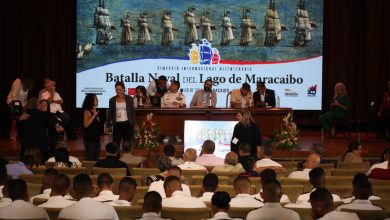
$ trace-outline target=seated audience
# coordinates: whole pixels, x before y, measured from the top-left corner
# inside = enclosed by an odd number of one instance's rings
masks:
[[[359,173],[355,175],[352,181],[352,185],[354,186],[354,185],[359,183],[362,182],[364,183],[369,181],[368,177],[364,174],[363,173]],[[343,199],[343,202],[346,203],[350,203],[355,200],[355,196],[354,196],[347,198]],[[377,196],[373,195],[372,196],[372,191],[370,195],[368,198],[368,200],[372,201],[373,200],[380,200],[381,198]]]
[[[212,170],[212,172],[240,172],[245,171],[240,163],[238,163],[238,155],[234,152],[230,152],[226,154],[223,165],[219,165],[215,166]]]
[[[76,157],[69,155],[69,160],[72,164],[75,164],[74,167],[82,167],[82,164],[80,160]],[[64,148],[68,151],[68,155],[69,153],[69,149],[67,145],[66,146],[65,142],[61,142],[63,143],[60,143],[58,147],[57,147],[55,151],[60,148]],[[55,157],[51,157],[46,161],[48,162],[52,162],[52,163],[56,162]]]
[[[147,154],[146,158],[141,165],[142,168],[157,168],[157,162],[160,157],[160,153],[159,151],[149,150]]]
[[[112,190],[113,186],[113,180],[110,174],[106,173],[101,173],[98,177],[97,181],[97,185],[99,189],[99,193],[97,197],[93,198],[97,201],[106,202],[117,200],[118,200],[119,196],[114,194]]]
[[[54,177],[52,184],[52,186],[50,196],[46,202],[40,205],[39,206],[39,207],[50,208],[64,208],[75,203],[68,194],[70,185],[70,182],[69,177],[63,174],[59,174]]]
[[[210,140],[205,140],[207,141],[204,141],[200,155],[196,160],[195,163],[199,165],[206,166],[213,166],[222,165],[224,164],[224,160],[214,155],[215,148],[215,144],[214,142]]]
[[[167,197],[165,193],[164,187],[164,183],[166,179],[170,176],[175,176],[180,179],[181,179],[182,174],[181,169],[177,166],[173,166],[169,168],[164,181],[162,180],[156,181],[151,184],[148,191],[156,191],[160,194],[163,199]],[[191,196],[191,192],[189,188],[186,184],[181,184],[182,190],[185,196]]]
[[[315,154],[310,154],[306,160],[305,164],[305,168],[301,171],[295,171],[290,173],[288,177],[288,178],[301,179],[305,179],[309,180],[309,173],[313,168],[317,167],[320,163],[320,159],[319,155]]]
[[[267,181],[262,184],[262,188],[261,197],[264,198],[264,205],[260,208],[253,210],[249,212],[246,218],[247,220],[268,219],[281,219],[300,220],[299,214],[292,210],[281,207],[280,201],[282,197],[282,189],[281,185],[279,181],[275,179],[272,179]]]
[[[42,184],[41,189],[41,194],[33,196],[30,198],[30,202],[34,202],[32,201],[36,198],[43,199],[49,199],[52,190],[52,186],[54,179],[58,174],[58,172],[56,169],[52,168],[49,168],[44,171]]]
[[[18,179],[16,180],[8,180],[7,186],[9,197],[12,201],[12,204],[0,209],[0,219],[45,219],[50,220],[49,216],[43,208],[34,206],[34,205],[28,202],[27,203],[28,197],[27,183],[23,180]]]
[[[100,160],[96,162],[95,167],[110,168],[126,168],[126,175],[129,176],[131,175],[129,170],[127,164],[123,162],[118,159],[119,151],[119,146],[113,142],[109,142],[111,143],[106,144],[105,148],[106,152],[106,158]]]
[[[231,199],[230,206],[231,207],[249,207],[258,208],[264,205],[263,204],[263,203],[251,197],[250,193],[251,189],[251,184],[249,178],[245,176],[238,176],[234,181],[234,189],[236,193],[235,197]]]
[[[112,206],[95,200],[91,198],[92,186],[92,182],[90,178],[87,174],[77,174],[73,180],[73,190],[74,188],[76,199],[79,201],[61,210],[58,216],[59,219],[106,219],[119,220],[116,212]]]
[[[55,159],[54,168],[73,168],[82,167],[75,163],[70,161],[70,158],[68,150],[65,148],[57,148],[55,151],[54,157]]]
[[[180,82],[178,81],[171,81],[171,86],[169,87],[169,91],[168,91],[162,96],[161,101],[161,108],[185,108],[186,106],[186,99],[184,95],[180,91]]]
[[[7,173],[9,175],[13,178],[11,179],[18,179],[20,174],[33,174],[31,170],[33,167],[35,163],[34,157],[31,155],[25,155],[23,159],[23,162],[17,162],[9,164],[6,165]]]
[[[251,156],[241,157],[241,163],[245,171],[245,172],[239,174],[239,176],[254,177],[260,177],[260,173],[254,170],[255,163],[255,159]]]
[[[348,209],[365,210],[381,210],[383,209],[379,207],[374,205],[370,202],[369,198],[372,194],[372,186],[370,182],[366,179],[360,178],[359,181],[355,182],[353,185],[353,189],[352,193],[355,199],[350,204],[346,204],[338,206],[337,209],[339,211],[344,208]]]
[[[272,155],[272,146],[268,143],[266,143],[259,147],[259,153],[258,153],[260,158],[261,159],[256,162],[256,169],[259,173],[260,172],[265,169],[268,168],[283,169],[282,165],[278,163],[271,159]]]
[[[184,163],[183,159],[179,158],[176,158],[175,155],[176,155],[175,148],[173,145],[169,144],[167,145],[165,145],[163,149],[163,154],[171,159],[172,163],[172,165],[176,166],[177,165],[182,164]]]
[[[276,180],[277,174],[276,176],[276,172],[272,169],[264,169],[260,174],[261,185],[264,185],[264,183],[270,180]],[[282,196],[280,199],[280,203],[290,203],[290,200],[288,196],[284,194],[282,194]],[[261,195],[262,189],[260,189],[260,193],[253,195],[253,199],[254,198],[262,202],[264,201],[264,199]]]
[[[184,153],[183,156],[184,163],[177,166],[181,169],[184,170],[206,170],[208,169],[204,166],[196,164],[195,162],[197,158],[197,153],[195,149],[191,148],[187,148]]]
[[[235,219],[229,217],[228,212],[230,208],[230,204],[231,199],[228,193],[223,191],[218,191],[216,192],[215,192],[211,199],[211,204],[212,204],[211,208],[213,213],[213,218],[209,219],[210,220],[224,219],[225,220],[236,220],[236,218],[233,218]]]
[[[200,208],[207,207],[204,202],[200,199],[199,198],[191,197],[190,195],[186,195],[183,191],[181,181],[177,176],[169,176],[165,179],[164,184],[164,189],[166,196],[167,197],[163,199],[162,204],[163,207],[185,208]]]
[[[153,182],[162,180],[162,182],[167,175],[168,168],[169,169],[172,165],[172,160],[165,156],[161,156],[157,161],[157,167],[160,171],[161,173],[157,175],[152,175],[147,177],[147,185],[149,186]]]
[[[333,198],[331,193],[325,188],[318,188],[310,194],[310,199],[312,214],[310,215],[314,218],[312,219],[330,220],[334,220],[338,219],[343,220],[359,220],[359,217],[355,213],[336,211],[334,207],[333,206]]]
[[[344,162],[349,163],[349,162],[353,163],[354,162],[356,163],[363,162],[363,160],[361,156],[362,150],[362,145],[357,141],[353,141],[349,143],[349,144],[346,151],[343,153],[339,160],[339,162]]]
[[[12,201],[9,196],[8,189],[8,185],[6,182],[4,186],[2,189],[1,194],[2,192],[2,197],[0,199],[0,209],[4,207],[8,206],[12,204]]]
[[[241,143],[239,146],[238,152],[239,158],[239,163],[241,163],[242,165],[241,158],[249,156],[251,156],[251,146],[247,143]]]
[[[123,148],[122,155],[120,159],[120,161],[122,161],[126,163],[131,163],[140,165],[145,159],[145,158],[140,156],[136,156],[132,154],[131,142],[126,141],[126,142],[122,144]]]
[[[202,201],[207,202],[211,202],[211,199],[215,191],[217,190],[218,186],[218,176],[213,173],[209,173],[205,175],[202,182],[202,186],[200,190],[198,198],[199,197]]]
[[[119,183],[119,197],[118,199],[108,203],[114,206],[131,206],[131,200],[132,200],[134,196],[136,191],[137,185],[136,181],[133,178],[129,177],[123,177]]]
[[[162,199],[159,193],[158,193],[154,191],[149,191],[151,192],[147,192],[144,196],[144,202],[142,206],[144,213],[142,216],[142,218],[137,219],[139,220],[165,220],[162,218],[160,218],[160,215],[162,207]]]
[[[390,159],[390,147],[388,147],[384,150],[383,157],[383,162],[372,165],[366,174],[368,176],[369,176],[372,170],[376,168],[384,169],[388,169],[389,164],[388,162]]]

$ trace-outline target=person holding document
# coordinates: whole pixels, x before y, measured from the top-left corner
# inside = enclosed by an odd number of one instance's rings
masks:
[[[207,79],[204,84],[204,88],[203,90],[199,90],[195,92],[190,104],[190,107],[193,108],[198,108],[215,107],[217,102],[217,96],[215,91],[212,91],[212,87],[213,83],[211,79]]]

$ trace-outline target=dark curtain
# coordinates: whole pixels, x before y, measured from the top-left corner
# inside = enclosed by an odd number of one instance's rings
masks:
[[[333,96],[333,87],[335,83],[342,82],[346,84],[352,100],[352,115],[358,117],[365,117],[368,113],[369,102],[373,101],[378,105],[385,89],[386,82],[390,79],[389,36],[390,20],[389,15],[390,1],[386,0],[324,0],[324,57],[323,90],[323,111],[295,111],[295,119],[301,124],[318,124],[317,117],[329,108],[329,103]],[[0,99],[2,115],[1,124],[7,123],[8,117],[5,100],[13,81],[18,74],[26,74],[33,76],[35,85],[33,95],[37,93],[42,87],[42,79],[47,76],[57,82],[57,89],[64,100],[64,109],[69,112],[75,122],[81,122],[81,114],[75,107],[75,72],[76,0],[1,0],[0,5],[0,16],[3,24],[0,39],[2,43],[1,56],[1,95]],[[1,126],[1,136],[7,135],[6,126]]]

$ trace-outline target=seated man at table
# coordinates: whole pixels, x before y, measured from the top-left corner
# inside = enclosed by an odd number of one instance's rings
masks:
[[[190,104],[191,109],[192,108],[195,107],[201,108],[208,107],[215,107],[217,102],[217,95],[215,91],[212,91],[212,87],[213,83],[211,79],[207,79],[204,84],[204,88],[203,90],[199,90],[195,92]]]
[[[236,89],[231,92],[230,104],[231,108],[245,108],[253,106],[253,97],[250,86],[248,83],[243,83],[241,88],[240,89]]]
[[[167,91],[161,99],[161,108],[185,108],[186,106],[186,100],[184,95],[179,91],[180,87],[180,82],[178,81],[171,81],[171,85],[168,92]]]
[[[274,90],[268,89],[266,88],[265,83],[260,81],[261,82],[257,82],[257,91],[253,93],[253,97],[254,103],[256,107],[275,107],[276,103],[275,98],[275,94]]]

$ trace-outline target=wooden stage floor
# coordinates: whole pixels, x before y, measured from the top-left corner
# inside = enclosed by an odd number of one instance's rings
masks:
[[[283,160],[302,160],[307,156],[310,146],[314,143],[321,143],[324,147],[324,158],[335,159],[343,153],[351,139],[348,134],[343,132],[338,133],[336,138],[322,137],[320,130],[301,130],[300,139],[300,148],[296,150],[286,151],[275,150],[273,153],[273,158]],[[363,157],[369,161],[378,160],[386,147],[390,147],[390,143],[382,139],[377,138],[375,133],[368,133],[362,132],[360,134],[360,138],[363,148]],[[17,159],[19,154],[19,145],[18,141],[1,138],[0,141],[0,155],[8,159]],[[78,140],[66,140],[65,143],[69,146],[71,155],[77,156],[81,159],[84,158],[83,133],[82,131],[77,131],[78,136]],[[105,144],[111,141],[111,136],[107,135],[102,137],[102,149],[101,156],[105,155],[104,150]],[[179,152],[183,150],[183,145],[178,145]],[[356,139],[356,135],[354,133],[352,139]]]

